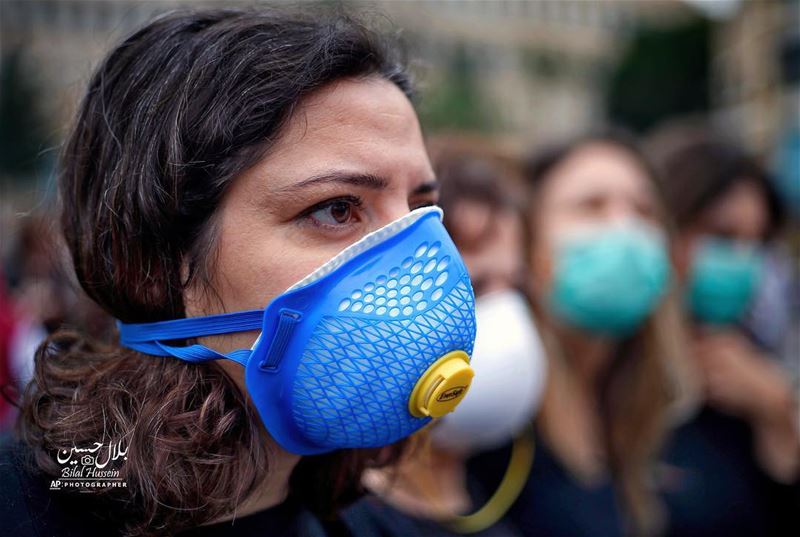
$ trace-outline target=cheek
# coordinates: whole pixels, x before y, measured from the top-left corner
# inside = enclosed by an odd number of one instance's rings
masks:
[[[262,308],[290,284],[289,279],[292,265],[289,261],[290,252],[286,252],[279,241],[275,240],[274,233],[251,228],[226,226],[221,234],[217,270],[214,277],[220,297],[226,310],[233,311],[258,308]]]
[[[263,308],[273,299],[332,256],[318,248],[307,248],[293,240],[287,227],[271,223],[262,217],[250,217],[247,213],[237,214],[222,214],[218,238],[217,260],[211,276],[215,291],[221,304],[206,304],[206,313],[229,312]]]
[[[474,252],[460,251],[461,256],[467,269],[469,275],[473,282],[479,281],[484,277],[480,254]]]
[[[217,253],[211,276],[213,291],[196,289],[186,293],[185,298],[187,316],[200,316],[225,312],[263,309],[276,297],[330,258],[329,253],[318,248],[309,248],[292,240],[291,235],[284,227],[246,218],[246,215],[223,215],[217,239]],[[251,347],[258,334],[257,330],[210,337],[200,339],[200,343],[222,352]],[[230,363],[228,371],[236,381],[243,385],[243,369],[237,364]]]

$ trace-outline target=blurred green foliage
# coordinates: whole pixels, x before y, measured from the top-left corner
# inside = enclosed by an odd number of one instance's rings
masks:
[[[638,132],[645,132],[665,118],[693,113],[708,112],[710,105],[710,86],[711,24],[708,20],[699,17],[686,23],[666,28],[641,27],[634,35],[630,44],[610,78],[606,103],[609,118],[614,122]]]
[[[40,106],[41,95],[33,78],[28,71],[21,48],[16,48],[4,53],[0,61],[0,176],[3,180],[29,178],[42,165],[41,153],[46,143],[44,118]]]
[[[535,80],[544,79],[556,79],[565,75],[571,67],[566,65],[562,56],[555,51],[543,49],[537,49],[529,48],[522,51],[522,66],[528,76]]]
[[[455,49],[438,81],[424,93],[419,111],[421,123],[430,131],[456,130],[461,131],[491,131],[498,126],[489,111],[478,82],[478,70],[476,64],[462,45]]]

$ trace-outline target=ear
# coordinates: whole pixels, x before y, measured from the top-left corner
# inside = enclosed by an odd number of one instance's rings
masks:
[[[182,287],[183,302],[186,316],[191,317],[207,315],[213,313],[227,311],[220,296],[216,292],[212,285],[198,282],[198,278],[194,278],[189,282],[191,271],[188,256],[184,255],[181,262],[180,269],[180,275]]]
[[[183,256],[180,266],[180,277],[183,289],[182,290],[185,313],[187,317],[201,316],[206,314],[207,304],[204,303],[196,286],[188,282],[190,273],[189,264],[185,256]]]

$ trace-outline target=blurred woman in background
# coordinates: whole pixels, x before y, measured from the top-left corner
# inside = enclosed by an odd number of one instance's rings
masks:
[[[665,217],[656,191],[653,171],[635,146],[622,136],[612,135],[589,136],[545,152],[531,161],[526,173],[532,189],[528,216],[530,273],[528,279],[537,321],[547,350],[549,377],[542,405],[535,422],[537,454],[529,480],[509,515],[525,535],[572,536],[650,534],[659,530],[661,518],[653,483],[654,462],[666,430],[671,407],[685,398],[680,366],[682,333],[676,307],[669,294],[670,274]],[[508,457],[500,451],[476,458],[470,466],[488,482]]]
[[[369,470],[364,481],[376,497],[363,501],[348,513],[348,520],[357,520],[359,529],[368,527],[373,535],[400,537],[411,536],[453,536],[463,532],[484,537],[525,536],[504,518],[527,477],[534,454],[531,436],[526,431],[538,406],[545,378],[543,350],[522,289],[526,284],[523,250],[524,225],[517,191],[522,191],[511,170],[497,158],[466,149],[440,147],[432,151],[434,168],[441,185],[440,205],[445,211],[445,224],[466,263],[476,294],[476,344],[471,363],[476,374],[467,396],[455,411],[440,419],[396,468],[390,470]],[[509,474],[504,485],[497,490],[484,489],[476,479],[465,472],[467,457],[483,450],[495,448],[515,439],[515,462],[503,471]]]
[[[765,246],[780,230],[781,214],[778,200],[763,168],[735,147],[717,142],[707,136],[697,136],[663,156],[664,189],[670,210],[678,226],[674,249],[676,270],[683,285],[685,303],[691,319],[691,356],[704,384],[705,406],[698,415],[676,432],[665,454],[664,496],[670,511],[670,534],[683,536],[704,535],[785,535],[798,533],[797,508],[800,504],[797,485],[800,450],[796,404],[785,371],[754,343],[742,326],[764,270]]]

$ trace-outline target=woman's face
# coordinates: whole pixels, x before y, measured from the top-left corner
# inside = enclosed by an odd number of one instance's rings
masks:
[[[556,248],[560,241],[569,236],[596,229],[601,226],[633,219],[643,220],[661,228],[657,215],[655,193],[647,173],[626,150],[609,143],[595,142],[576,149],[563,161],[550,171],[544,181],[534,202],[532,258],[533,286],[536,293],[544,293],[552,284]]]
[[[465,199],[457,202],[452,206],[450,219],[451,224],[457,231],[456,236],[462,239],[462,244],[456,243],[469,273],[475,294],[481,295],[520,286],[524,268],[524,256],[523,229],[521,219],[513,209],[499,209],[475,200]]]
[[[712,237],[728,239],[743,242],[757,243],[763,241],[769,226],[769,207],[763,192],[755,181],[745,178],[735,183],[730,189],[700,214],[694,223],[681,232],[675,248],[675,263],[680,276],[685,277],[691,265],[691,257],[699,239],[703,237]]]
[[[187,316],[264,308],[271,300],[355,241],[416,208],[437,203],[438,187],[424,144],[418,120],[410,102],[394,84],[380,78],[340,80],[322,88],[301,102],[280,134],[280,138],[265,157],[233,182],[218,211],[216,235],[217,256],[212,265],[213,288],[218,298],[202,289],[193,289],[186,294]],[[224,352],[252,346],[257,333],[250,332],[205,339],[203,343]],[[243,370],[239,367],[233,378],[243,377]],[[238,366],[231,363],[224,366],[233,372]]]

